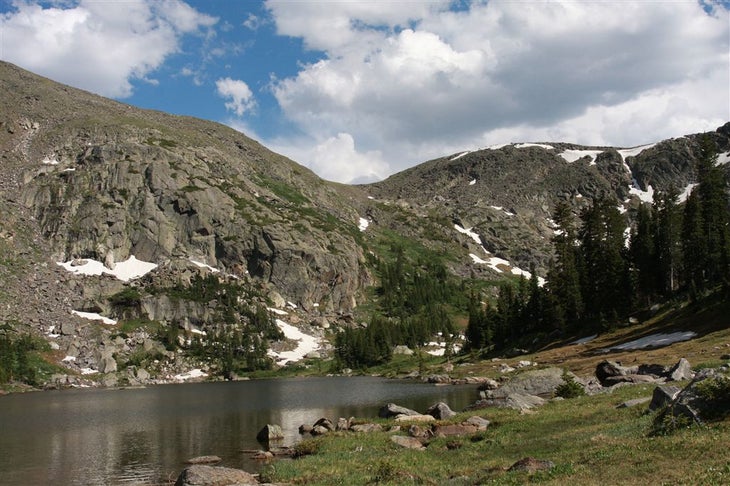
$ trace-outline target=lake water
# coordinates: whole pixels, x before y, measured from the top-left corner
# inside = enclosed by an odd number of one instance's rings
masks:
[[[311,424],[323,416],[335,421],[340,417],[375,418],[381,405],[391,402],[422,412],[437,401],[443,401],[458,412],[477,399],[475,386],[438,386],[369,377],[322,377],[155,386],[146,388],[111,390],[101,389],[67,390],[0,396],[0,485],[85,485],[164,484],[175,479],[189,458],[204,455],[218,455],[224,460],[220,465],[256,472],[259,467],[244,450],[263,448],[254,437],[266,423],[281,424],[285,435],[284,445],[292,445],[299,440],[298,427],[302,424]]]

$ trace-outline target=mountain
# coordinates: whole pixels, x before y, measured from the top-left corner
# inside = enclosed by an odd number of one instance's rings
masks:
[[[51,343],[50,360],[63,361],[67,375],[96,372],[131,382],[171,376],[205,362],[224,337],[231,353],[259,346],[240,337],[241,329],[267,338],[280,357],[289,349],[315,340],[326,353],[325,328],[367,321],[378,283],[377,263],[389,258],[395,246],[405,246],[417,254],[437,255],[454,277],[488,281],[521,274],[533,267],[543,278],[551,256],[552,212],[558,200],[568,201],[578,210],[599,197],[610,197],[629,214],[654,191],[674,186],[685,191],[696,179],[694,168],[703,138],[711,137],[719,152],[718,164],[730,160],[730,123],[709,134],[697,134],[636,148],[588,147],[564,143],[512,144],[437,158],[374,184],[350,186],[323,181],[305,167],[271,151],[242,134],[217,123],[136,108],[47,80],[7,63],[0,63],[0,287],[0,322],[41,335]],[[288,342],[262,324],[261,308],[275,317]],[[211,342],[194,352],[195,337],[208,336]]]

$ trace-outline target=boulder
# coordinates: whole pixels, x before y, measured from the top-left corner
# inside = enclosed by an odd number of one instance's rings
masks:
[[[431,434],[430,429],[414,424],[408,428],[408,433],[410,437],[419,438],[428,438]]]
[[[335,429],[337,431],[344,431],[349,430],[350,426],[350,421],[347,419],[340,417],[337,422]]]
[[[203,465],[193,465],[184,469],[178,477],[175,486],[249,486],[259,485],[259,483],[255,476],[243,470],[223,467]]]
[[[313,436],[319,436],[327,434],[328,433],[332,431],[328,428],[324,426],[320,425],[315,425],[309,433]]]
[[[321,418],[315,422],[313,426],[313,428],[321,427],[327,430],[327,431],[331,431],[335,430],[335,425],[329,419],[325,418]]]
[[[260,430],[256,437],[259,442],[266,443],[270,441],[275,441],[283,439],[284,435],[282,429],[280,425],[272,424],[267,424]]]
[[[435,374],[424,377],[423,380],[428,383],[437,384],[451,384],[451,379],[448,375],[442,374]]]
[[[691,383],[677,394],[675,398],[656,419],[655,423],[661,423],[669,416],[687,418],[690,422],[700,424],[708,420],[716,420],[730,415],[730,375],[717,372],[713,370],[703,370]]]
[[[660,383],[664,381],[664,378],[659,378],[653,375],[629,374],[625,375],[621,375],[606,377],[601,383],[606,387],[608,387],[623,383],[635,384],[650,383]]]
[[[425,423],[432,422],[436,420],[432,415],[423,415],[419,414],[415,415],[407,415],[403,414],[405,415],[400,415],[395,417],[394,422],[412,422]]]
[[[675,381],[680,381],[692,379],[693,375],[690,363],[685,358],[681,358],[668,372],[668,380]]]
[[[494,390],[499,388],[500,384],[496,380],[486,377],[482,377],[478,389],[480,391]],[[468,383],[468,378],[467,381]]]
[[[631,408],[648,402],[652,399],[649,397],[642,397],[635,399],[629,400],[620,404],[615,407],[618,409],[627,408]]]
[[[425,450],[423,443],[417,438],[398,435],[391,436],[391,441],[395,444],[401,447],[414,450]]]
[[[612,377],[623,376],[636,373],[638,371],[638,367],[631,368],[622,366],[620,363],[612,361],[604,360],[597,365],[595,372],[596,376],[603,386],[611,386],[611,384],[607,384],[606,380]]]
[[[433,416],[436,420],[444,420],[452,417],[456,415],[456,414],[446,403],[442,402],[438,402],[430,407],[427,411],[426,414]]]
[[[311,425],[305,424],[301,424],[303,425],[300,425],[298,430],[300,435],[301,434],[311,433],[311,432],[313,428]]]
[[[351,431],[359,433],[363,433],[382,432],[383,428],[380,424],[368,423],[364,424],[360,424],[352,425],[350,428]]]
[[[492,407],[506,408],[510,408],[522,411],[528,410],[545,404],[545,399],[537,396],[514,393],[505,397],[495,398],[490,398],[479,400],[467,408],[467,410],[474,410]]]
[[[402,407],[393,403],[389,403],[380,408],[379,413],[379,417],[384,418],[392,418],[401,415],[420,415],[419,413],[413,410]]]
[[[490,421],[481,417],[477,416],[470,416],[464,423],[476,426],[478,430],[482,431],[487,429],[490,424]]]
[[[564,370],[560,368],[555,367],[543,369],[530,370],[515,376],[502,386],[494,390],[487,393],[487,398],[504,398],[513,394],[551,397],[554,393],[557,387],[565,383],[563,378]]]
[[[433,428],[433,435],[436,437],[446,437],[463,436],[470,435],[478,431],[479,429],[476,425],[466,424],[453,424],[449,425],[438,425]]]
[[[681,390],[679,387],[668,385],[663,385],[655,388],[648,408],[653,411],[662,409],[672,403]]]
[[[115,360],[112,356],[104,356],[98,361],[97,368],[100,373],[113,373],[117,371],[117,364]]]

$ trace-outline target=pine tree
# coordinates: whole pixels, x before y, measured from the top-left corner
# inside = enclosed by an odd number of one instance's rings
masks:
[[[657,248],[655,237],[657,232],[655,219],[649,205],[641,204],[638,209],[635,225],[631,233],[630,246],[630,253],[632,262],[637,274],[638,292],[644,300],[646,304],[650,304],[657,291],[658,277],[659,272],[656,252]]]
[[[555,251],[555,256],[551,263],[548,273],[547,284],[548,296],[547,303],[550,307],[550,320],[555,328],[562,329],[566,327],[575,325],[582,319],[583,311],[583,300],[580,283],[579,262],[580,256],[579,249],[576,244],[577,236],[576,222],[569,205],[563,201],[556,205],[553,219],[558,227],[553,240]]]
[[[678,192],[674,186],[670,186],[667,191],[656,193],[654,204],[655,223],[654,228],[654,237],[656,265],[657,290],[667,298],[678,288],[678,276],[681,263],[681,236],[682,214],[677,204]]]

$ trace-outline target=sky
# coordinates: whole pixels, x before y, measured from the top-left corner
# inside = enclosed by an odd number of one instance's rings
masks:
[[[0,0],[0,59],[57,81],[143,108],[193,116],[226,124],[308,167],[325,179],[347,183],[371,182],[430,159],[487,146],[512,142],[559,142],[630,147],[715,129],[730,120],[730,1],[694,0],[553,0],[395,0],[391,1],[221,0]]]

